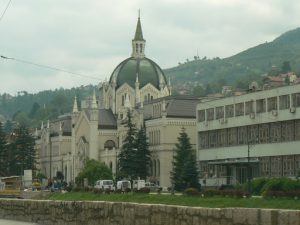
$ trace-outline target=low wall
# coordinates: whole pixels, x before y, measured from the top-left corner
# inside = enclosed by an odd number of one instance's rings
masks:
[[[208,208],[176,206],[156,205],[128,203],[123,203],[80,201],[61,201],[39,200],[0,199],[0,218],[5,219],[12,219],[27,222],[33,222],[42,225],[105,225],[300,225],[300,211],[296,210],[249,209],[235,208],[228,208],[222,209],[216,208],[212,209]]]

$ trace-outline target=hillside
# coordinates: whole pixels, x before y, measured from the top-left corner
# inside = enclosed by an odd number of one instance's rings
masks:
[[[271,42],[262,44],[249,49],[230,57],[222,59],[217,58],[213,59],[195,59],[172,68],[165,70],[167,76],[171,76],[175,85],[186,83],[186,81],[197,81],[198,83],[215,85],[219,83],[237,86],[243,82],[244,84],[253,80],[261,81],[261,75],[271,72],[273,70],[279,71],[283,62],[289,60],[292,70],[299,74],[300,72],[300,28],[286,32]]]

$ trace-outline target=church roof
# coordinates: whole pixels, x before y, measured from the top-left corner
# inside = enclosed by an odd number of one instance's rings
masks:
[[[143,36],[141,24],[140,20],[140,16],[138,19],[135,35],[134,38],[134,40],[139,41],[144,41]]]
[[[126,59],[118,65],[112,74],[110,80],[110,84],[113,80],[114,77],[116,81],[117,88],[124,84],[124,83],[128,83],[131,87],[135,87],[136,78],[138,74],[139,88],[141,88],[150,83],[159,90],[160,77],[163,77],[165,85],[167,82],[166,78],[161,68],[153,61],[146,57],[142,58],[137,58],[131,57]]]
[[[99,121],[98,128],[101,129],[116,129],[117,127],[117,122],[115,117],[111,109],[99,109]]]

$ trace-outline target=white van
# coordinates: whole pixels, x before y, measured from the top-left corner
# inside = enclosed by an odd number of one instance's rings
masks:
[[[131,189],[131,185],[130,181],[126,180],[121,180],[123,181],[118,181],[117,184],[117,190],[124,192],[128,189]]]
[[[139,190],[145,187],[145,180],[133,180],[133,185],[132,186],[134,190]]]
[[[98,189],[107,190],[105,189],[113,190],[114,192],[115,188],[114,184],[112,180],[100,180],[96,181],[94,188]]]

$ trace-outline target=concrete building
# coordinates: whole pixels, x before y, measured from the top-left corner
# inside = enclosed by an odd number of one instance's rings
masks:
[[[199,100],[191,97],[171,97],[171,80],[167,80],[161,68],[153,61],[145,56],[145,46],[146,42],[143,37],[141,22],[139,17],[138,20],[135,35],[132,41],[132,55],[120,63],[112,73],[108,82],[101,83],[98,90],[94,92],[93,96],[82,101],[80,109],[75,96],[72,113],[42,125],[35,135],[39,137],[35,145],[40,156],[40,171],[50,177],[55,177],[57,170],[64,174],[66,181],[73,181],[84,166],[84,162],[86,158],[99,160],[105,162],[116,174],[118,157],[127,130],[124,124],[128,110],[132,110],[133,121],[138,128],[145,126],[150,145],[151,157],[151,175],[148,179],[164,187],[170,187],[170,172],[172,168],[173,151],[181,128],[185,128],[194,146],[196,145],[196,106]]]
[[[206,102],[197,105],[197,157],[200,163],[201,173],[201,177],[206,181],[206,185],[217,186],[222,184],[235,183],[242,183],[246,182],[248,178],[261,176],[264,177],[276,177],[280,176],[293,177],[297,176],[300,170],[300,85],[292,85],[261,91],[256,91],[240,96],[235,96]]]

